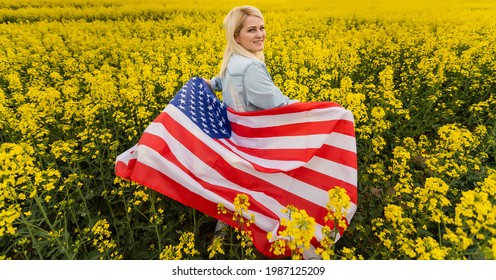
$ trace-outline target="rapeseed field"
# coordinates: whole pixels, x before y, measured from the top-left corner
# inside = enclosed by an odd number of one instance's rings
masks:
[[[148,124],[163,108],[181,86],[193,76],[214,77],[219,71],[225,41],[222,26],[223,17],[234,6],[245,4],[257,6],[264,14],[268,37],[265,51],[267,66],[276,84],[291,98],[303,101],[333,101],[352,111],[355,118],[358,160],[358,210],[340,241],[325,240],[325,247],[318,252],[325,259],[496,259],[496,2],[487,0],[442,0],[438,1],[308,0],[247,1],[111,0],[0,0],[0,259],[265,259],[251,244],[249,231],[230,230],[225,239],[211,242],[215,220],[144,187],[115,177],[114,168],[115,157],[134,144]],[[241,197],[236,203],[238,211],[246,211],[249,203]],[[306,238],[308,233],[293,231],[289,235]],[[305,224],[305,214],[294,211]]]

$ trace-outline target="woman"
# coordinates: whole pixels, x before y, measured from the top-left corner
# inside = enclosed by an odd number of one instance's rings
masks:
[[[226,105],[236,111],[244,112],[268,109],[286,105],[292,102],[273,82],[266,68],[263,51],[266,37],[266,32],[262,13],[256,8],[252,6],[242,6],[233,8],[226,16],[224,20],[224,26],[227,42],[219,76],[214,77],[210,80],[204,80],[209,84],[213,90],[222,91],[223,101]],[[227,225],[219,221],[216,226],[216,234],[223,235],[222,229]]]
[[[213,90],[222,91],[223,101],[226,105],[234,110],[242,112],[274,108],[290,103],[290,99],[282,93],[280,89],[274,84],[265,66],[263,53],[266,36],[266,32],[262,13],[257,8],[250,6],[243,6],[232,9],[224,19],[224,26],[226,34],[227,44],[225,50],[220,73],[219,75],[210,80],[206,80]]]

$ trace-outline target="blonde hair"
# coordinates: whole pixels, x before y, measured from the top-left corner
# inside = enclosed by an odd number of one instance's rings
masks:
[[[225,32],[227,43],[225,49],[222,63],[220,72],[220,76],[223,77],[227,68],[230,59],[233,54],[237,54],[248,57],[253,57],[263,62],[264,60],[264,56],[263,51],[253,54],[236,42],[235,38],[240,32],[243,27],[244,20],[249,16],[255,16],[261,18],[264,22],[263,16],[260,10],[252,6],[245,5],[233,8],[226,16],[224,19],[223,25]]]

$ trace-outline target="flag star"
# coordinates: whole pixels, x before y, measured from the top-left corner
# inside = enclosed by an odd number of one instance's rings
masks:
[[[206,118],[202,116],[201,118],[202,122],[206,122],[208,120]]]
[[[191,105],[188,107],[192,110],[190,111],[194,111],[197,109],[192,105]]]
[[[197,118],[192,116],[191,118],[196,124],[198,122]]]
[[[182,97],[179,101],[182,103],[180,104],[185,104],[186,102],[187,101],[183,98]]]
[[[186,111],[186,107],[182,106],[184,105],[179,105],[179,108],[184,111],[185,109]]]

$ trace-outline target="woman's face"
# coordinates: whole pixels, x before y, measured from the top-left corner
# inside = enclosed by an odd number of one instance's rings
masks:
[[[261,18],[254,16],[247,16],[243,23],[243,26],[239,33],[235,38],[236,42],[249,51],[254,54],[264,50],[264,42],[266,35],[264,24]]]

